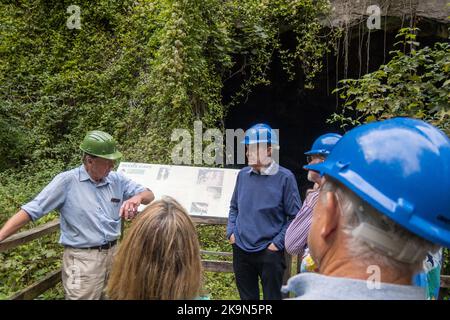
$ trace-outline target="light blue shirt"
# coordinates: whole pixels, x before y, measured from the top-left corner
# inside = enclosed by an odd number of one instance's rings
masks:
[[[117,239],[121,231],[121,221],[119,210],[123,202],[135,195],[147,189],[117,172],[112,172],[98,184],[94,182],[86,171],[84,165],[80,167],[58,174],[33,200],[21,207],[26,211],[33,221],[56,209],[60,211],[60,220],[61,234],[59,242],[63,245],[79,248],[83,248],[102,245]]]
[[[399,285],[395,284],[381,283],[377,286],[372,282],[370,286],[367,281],[347,278],[327,276],[314,273],[301,273],[289,279],[286,286],[282,287],[282,292],[293,292],[298,300],[425,300],[425,290],[420,287],[409,285]]]

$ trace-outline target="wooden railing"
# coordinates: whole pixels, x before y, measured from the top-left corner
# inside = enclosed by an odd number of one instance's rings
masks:
[[[15,248],[21,245],[55,232],[59,230],[59,219],[55,220],[34,228],[17,234],[12,236],[0,243],[0,252]],[[31,300],[57,285],[61,280],[61,270],[57,270],[49,273],[45,277],[13,295],[8,299],[15,300]],[[214,272],[233,272],[232,262],[228,261],[208,260],[202,260],[203,267],[205,271]],[[227,218],[196,216],[191,216],[192,220],[197,224],[218,225],[227,225]],[[202,255],[226,257],[232,257],[232,252],[221,252],[200,250]],[[289,278],[291,270],[291,259],[290,256],[287,260],[289,266],[286,271],[285,276],[285,282]]]
[[[55,232],[59,230],[59,219],[55,220],[34,228],[14,235],[0,243],[0,252],[12,249],[31,241]],[[61,280],[61,270],[57,270],[49,273],[44,278],[11,296],[9,299],[14,300],[31,300],[57,285]],[[232,261],[202,260],[203,266],[205,271],[214,272],[233,272]],[[225,225],[227,222],[227,218],[222,218],[198,216],[191,216],[192,220],[197,224],[220,225]],[[232,257],[232,253],[228,252],[205,251],[201,250],[201,255],[228,257]],[[287,267],[284,276],[284,284],[291,275],[292,265],[292,256],[286,255],[286,262]],[[446,275],[441,275],[441,288],[450,288],[450,276]],[[297,266],[299,266],[299,259],[297,259]]]
[[[46,235],[55,232],[59,230],[59,219],[55,220],[47,223],[26,231],[13,235],[4,241],[0,242],[0,252],[7,251],[5,250],[11,249]]]

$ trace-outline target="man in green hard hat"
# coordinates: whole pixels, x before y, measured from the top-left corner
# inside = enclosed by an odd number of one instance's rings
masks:
[[[14,233],[31,220],[35,221],[49,212],[56,209],[60,212],[60,225],[61,229],[60,242],[65,248],[63,257],[62,276],[66,299],[100,299],[103,295],[116,246],[121,230],[121,217],[128,219],[133,218],[140,204],[149,204],[154,198],[152,191],[113,171],[115,161],[120,159],[122,155],[117,149],[115,140],[107,133],[100,131],[89,131],[79,148],[83,151],[83,164],[79,167],[59,174],[32,200],[23,206],[14,216],[9,219],[0,231],[0,242]]]

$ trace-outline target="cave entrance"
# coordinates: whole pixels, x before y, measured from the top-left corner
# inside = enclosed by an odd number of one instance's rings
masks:
[[[307,173],[302,167],[307,163],[304,154],[311,146],[315,138],[322,134],[330,132],[345,133],[337,124],[331,124],[326,121],[337,109],[337,96],[331,92],[336,88],[336,81],[347,78],[358,78],[366,73],[376,70],[383,64],[389,62],[389,52],[395,49],[394,45],[399,39],[395,37],[398,29],[393,27],[392,31],[372,31],[368,40],[368,34],[357,33],[357,29],[349,34],[347,57],[345,51],[341,49],[337,56],[333,52],[323,59],[323,69],[316,77],[313,90],[304,89],[304,80],[300,74],[290,82],[278,56],[274,54],[267,73],[270,85],[263,85],[255,87],[247,97],[243,98],[241,102],[229,110],[225,120],[225,128],[241,128],[245,130],[256,123],[266,123],[280,131],[280,164],[289,169],[295,174],[303,200],[306,190],[313,185],[307,181]],[[224,83],[223,97],[225,102],[242,84],[245,79],[238,76],[232,80]],[[417,37],[423,46],[432,45],[435,41],[444,41],[431,32],[427,32],[424,37]],[[286,32],[284,42],[294,48],[295,36]],[[344,39],[341,39],[340,47],[342,48]],[[425,26],[425,30],[429,31],[429,26]]]

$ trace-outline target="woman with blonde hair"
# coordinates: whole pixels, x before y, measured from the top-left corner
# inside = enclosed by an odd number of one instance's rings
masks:
[[[166,197],[161,200],[156,201],[147,207],[133,222],[118,250],[107,287],[107,295],[109,299],[131,299],[135,300],[158,299],[165,300],[194,299],[199,296],[202,282],[202,267],[200,255],[200,248],[196,230],[192,221],[184,208],[176,200]]]

